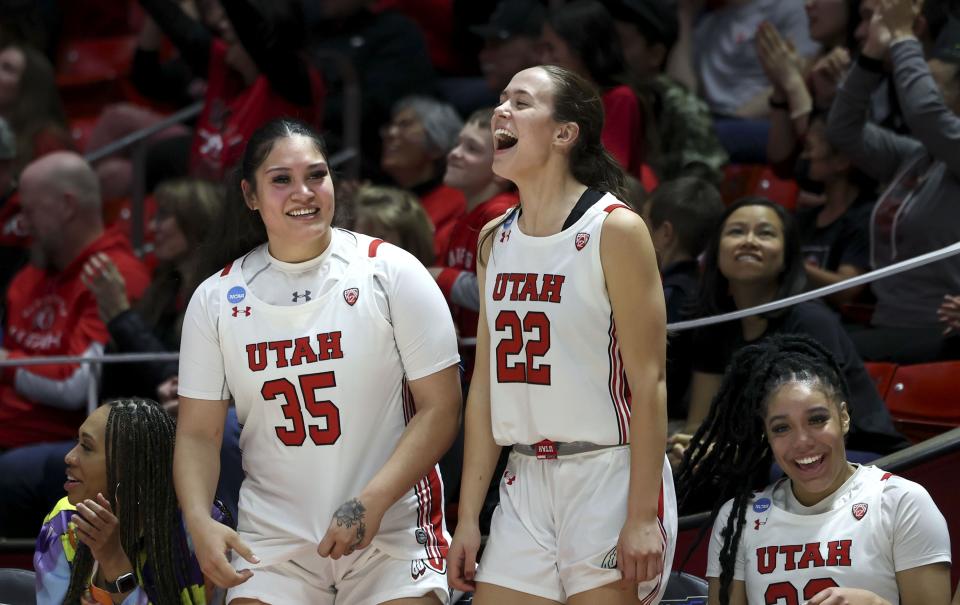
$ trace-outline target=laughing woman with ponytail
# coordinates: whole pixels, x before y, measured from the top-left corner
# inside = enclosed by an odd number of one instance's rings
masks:
[[[878,468],[848,462],[844,440],[850,427],[849,392],[840,366],[823,346],[806,336],[774,335],[743,348],[734,356],[708,414],[688,448],[677,478],[681,509],[696,495],[708,493],[716,496],[708,558],[709,605],[946,605],[950,599],[950,543],[945,520],[924,487]],[[787,476],[757,491],[757,477],[766,477],[771,461],[777,462]]]
[[[68,604],[204,605],[218,600],[211,584],[205,582],[178,510],[172,477],[175,425],[169,414],[154,401],[143,399],[120,399],[106,404],[91,414],[79,429],[77,445],[67,454],[67,494],[46,518],[37,540],[34,562],[37,578],[37,605]],[[229,514],[216,505],[211,516],[222,523],[229,523]]]

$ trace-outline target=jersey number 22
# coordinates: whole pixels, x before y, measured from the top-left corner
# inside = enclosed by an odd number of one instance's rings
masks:
[[[495,322],[496,331],[509,333],[496,346],[497,380],[501,383],[524,383],[540,385],[551,385],[551,365],[540,363],[535,359],[543,356],[550,350],[550,321],[545,313],[534,311],[527,312],[522,319],[514,310],[504,310],[499,313]],[[508,362],[508,356],[521,354],[525,352],[525,361],[519,361],[512,364]],[[535,334],[537,338],[524,339],[524,334]]]

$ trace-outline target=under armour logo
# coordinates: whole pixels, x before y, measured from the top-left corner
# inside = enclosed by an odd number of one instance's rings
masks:
[[[247,316],[247,317],[251,315],[251,307],[247,306],[240,309],[237,305],[232,308],[232,317],[238,317],[242,312],[243,316]]]
[[[509,240],[511,231],[510,230],[506,230],[501,233],[500,242],[502,243],[508,240]]]
[[[759,530],[761,525],[766,525],[766,520],[762,521],[759,519],[755,519],[754,525],[755,525],[754,529],[758,531]]]
[[[292,293],[292,302],[295,303],[301,298],[304,298],[306,303],[307,302],[311,301],[311,293],[308,289],[302,294],[300,294],[296,291]]]
[[[507,485],[513,485],[516,479],[516,475],[512,474],[509,470],[505,470],[504,475],[504,479]]]

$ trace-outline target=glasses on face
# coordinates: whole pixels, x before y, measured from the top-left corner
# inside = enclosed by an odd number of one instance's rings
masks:
[[[398,133],[405,135],[415,132],[422,128],[421,123],[416,119],[412,117],[405,117],[401,118],[395,119],[380,128],[380,137],[387,137],[395,128]]]

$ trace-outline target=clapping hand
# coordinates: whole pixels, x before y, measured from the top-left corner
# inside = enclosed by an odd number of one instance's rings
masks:
[[[788,91],[797,86],[804,86],[803,77],[804,61],[798,54],[793,44],[789,41],[784,39],[774,25],[765,21],[758,27],[755,44],[758,57],[768,79],[775,88],[781,91]]]
[[[944,300],[937,312],[938,318],[942,323],[946,324],[943,334],[946,335],[955,331],[960,332],[960,296],[945,295]]]
[[[817,60],[811,71],[811,86],[817,107],[823,108],[830,107],[840,82],[850,65],[851,61],[850,52],[845,48],[839,46]]]

